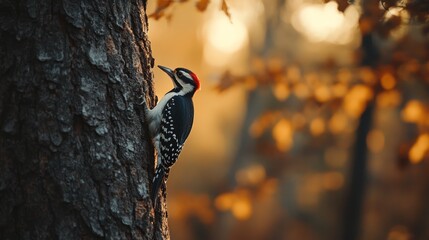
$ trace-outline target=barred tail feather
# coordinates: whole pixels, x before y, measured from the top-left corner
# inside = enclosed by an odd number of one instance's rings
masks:
[[[155,176],[153,180],[152,187],[151,197],[152,203],[155,207],[158,194],[159,191],[164,179],[165,173],[164,169],[162,165],[159,165],[156,170],[155,172]]]

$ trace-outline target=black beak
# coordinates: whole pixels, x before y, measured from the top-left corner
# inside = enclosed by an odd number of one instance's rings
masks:
[[[170,68],[159,65],[158,66],[159,68],[169,75],[172,80],[174,81],[174,79],[175,79],[173,70],[170,69]]]

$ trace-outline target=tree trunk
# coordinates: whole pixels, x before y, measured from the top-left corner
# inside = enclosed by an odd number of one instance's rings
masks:
[[[149,183],[153,176],[154,154],[139,98],[143,94],[152,104],[154,99],[151,70],[153,63],[147,32],[146,0],[123,1],[47,0],[8,1],[0,0],[0,216],[0,239],[169,239],[164,202],[156,218],[149,196]]]
[[[362,230],[361,222],[363,214],[363,208],[365,197],[368,166],[368,155],[367,136],[373,126],[373,120],[376,109],[376,100],[380,89],[379,82],[373,88],[374,96],[367,104],[364,110],[358,120],[358,124],[356,130],[355,140],[349,170],[347,182],[347,188],[345,191],[344,208],[342,213],[343,223],[341,235],[341,239],[346,240],[351,240],[360,239]],[[362,57],[360,65],[362,66],[369,67],[374,70],[379,65],[380,57],[380,52],[374,40],[376,31],[374,30],[369,32],[361,32],[361,51]],[[363,16],[369,15],[370,6],[378,6],[378,1],[372,0],[362,0]],[[379,18],[374,17],[374,21]]]

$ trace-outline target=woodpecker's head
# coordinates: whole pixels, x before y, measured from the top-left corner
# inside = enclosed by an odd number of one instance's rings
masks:
[[[199,88],[200,90],[200,82],[198,78],[194,73],[187,69],[183,68],[177,68],[174,70],[171,69],[163,66],[158,65],[158,67],[169,75],[173,82],[175,87],[174,90],[183,92],[184,94],[185,95],[191,93],[191,97]]]

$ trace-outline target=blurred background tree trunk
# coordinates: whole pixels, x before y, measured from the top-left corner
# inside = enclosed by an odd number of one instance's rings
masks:
[[[153,60],[147,34],[146,0],[120,1],[93,1],[65,0],[61,1],[0,1],[0,77],[0,239],[165,239],[169,237],[164,203],[156,219],[149,197],[149,185],[153,172],[153,151],[148,134],[139,97],[143,94],[152,104],[154,99],[151,71]]]
[[[347,176],[347,188],[345,191],[345,198],[343,214],[342,240],[350,240],[359,239],[360,234],[363,204],[367,179],[368,163],[368,154],[367,136],[373,126],[373,121],[377,95],[380,90],[378,79],[373,87],[374,96],[368,103],[359,118],[355,134],[355,141],[349,167],[349,173]],[[370,68],[375,71],[380,61],[380,54],[375,42],[376,29],[365,29],[361,26],[361,40],[360,53],[362,58],[360,64],[361,66]],[[361,21],[367,21],[371,20],[375,22],[377,19],[381,19],[380,15],[381,11],[373,11],[378,8],[379,0],[367,0],[362,2],[362,11]]]
[[[367,174],[368,149],[367,144],[367,136],[372,127],[375,105],[375,100],[373,99],[368,103],[360,117],[356,131],[355,140],[351,162],[349,167],[348,184],[345,194],[344,210],[343,215],[343,220],[342,239],[349,240],[359,239],[359,231],[361,227],[361,220]]]

